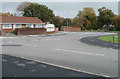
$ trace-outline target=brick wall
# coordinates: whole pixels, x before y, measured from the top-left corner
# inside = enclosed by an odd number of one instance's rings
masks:
[[[44,28],[19,28],[14,30],[14,34],[19,35],[29,35],[42,34],[46,34],[46,29]]]
[[[6,31],[4,30],[0,30],[0,36],[5,36],[6,35]]]
[[[5,30],[6,33],[9,33],[13,31],[13,29],[2,29]]]
[[[80,26],[68,26],[70,27],[65,26],[60,29],[63,31],[81,31],[81,30]]]

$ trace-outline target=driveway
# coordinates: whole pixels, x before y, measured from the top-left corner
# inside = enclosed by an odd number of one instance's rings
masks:
[[[53,36],[55,35],[49,36],[41,36],[37,35],[33,36],[15,37],[7,38],[3,38],[2,42],[3,44],[2,50],[3,54],[5,54],[22,58],[33,60],[44,63],[59,67],[77,71],[81,72],[86,73],[97,75],[108,76],[114,77],[118,77],[118,50],[114,49],[110,49],[106,48],[98,47],[85,44],[79,41],[81,38],[86,37],[95,36],[112,34],[113,33],[97,32],[66,32],[65,35]]]

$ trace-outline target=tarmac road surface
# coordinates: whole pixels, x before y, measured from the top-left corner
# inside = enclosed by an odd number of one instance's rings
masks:
[[[118,77],[118,50],[109,48],[105,48],[89,45],[80,42],[80,39],[84,37],[95,36],[112,34],[114,33],[96,32],[66,32],[65,35],[61,35],[43,36],[38,35],[32,36],[17,37],[5,38],[2,39],[2,50],[3,54],[11,55],[12,56],[16,56],[22,58],[33,60],[44,63],[59,67],[77,71],[90,74],[114,77]]]
[[[61,68],[54,66],[49,65],[37,62],[30,60],[28,60],[16,57],[6,55],[2,55],[2,70],[3,70],[2,72],[3,76],[2,74],[3,79],[5,77],[90,77],[97,78],[95,77],[99,78],[97,77],[104,78],[99,76],[83,73],[74,71],[66,69]]]

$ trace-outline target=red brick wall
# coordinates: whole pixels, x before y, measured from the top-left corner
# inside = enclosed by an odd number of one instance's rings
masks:
[[[1,30],[0,33],[1,31],[0,35],[2,36],[5,36],[6,35],[6,31],[5,30]]]
[[[61,28],[62,31],[81,31],[81,30],[80,26],[72,26],[66,27],[67,26]]]
[[[6,33],[9,33],[13,31],[13,29],[4,29]]]
[[[46,29],[44,28],[17,28],[19,29],[15,29],[14,33],[17,35],[30,35],[41,34],[45,34],[46,33]]]

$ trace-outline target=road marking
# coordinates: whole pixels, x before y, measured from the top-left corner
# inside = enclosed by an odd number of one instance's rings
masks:
[[[102,56],[106,56],[103,54],[99,54],[89,53],[77,51],[74,51],[62,49],[54,49],[58,51],[64,51],[60,53],[62,53],[71,52],[77,54],[85,54],[89,55]]]
[[[12,42],[7,42],[10,43],[14,43]]]
[[[0,37],[1,39],[5,39],[14,38],[20,38],[18,37]]]
[[[23,56],[19,57],[21,56],[16,56],[8,54],[7,55],[16,57],[21,58],[28,60],[30,60],[41,63],[49,65],[54,66],[65,69],[67,69],[75,71],[89,74],[99,76],[110,78],[111,78],[111,76],[97,73],[90,72],[78,69],[72,68],[65,66],[55,64],[51,63],[38,60],[34,60],[34,59],[27,58]]]
[[[36,45],[30,44],[22,44],[24,45],[36,47]]]

